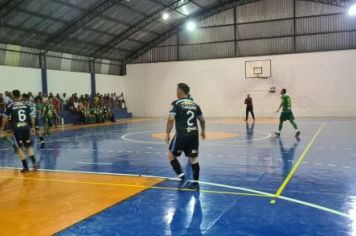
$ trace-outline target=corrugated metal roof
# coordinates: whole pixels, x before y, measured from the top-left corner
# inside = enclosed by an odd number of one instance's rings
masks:
[[[160,34],[168,30],[178,21],[187,16],[201,10],[209,4],[217,3],[218,0],[211,0],[201,6],[197,3],[187,0],[132,0],[128,1],[124,0],[24,0],[14,8],[9,9],[4,18],[0,34],[1,35],[0,42],[18,44],[23,46],[47,48],[70,53],[76,53],[80,52],[85,55],[95,52],[105,45],[130,29],[137,27],[137,30],[127,35],[127,39],[135,41],[141,41],[145,44],[156,37]],[[159,17],[147,23],[141,24],[144,20],[148,19],[158,13],[164,11],[171,12],[171,16],[168,21],[164,21]],[[136,49],[143,44],[136,43],[126,44],[120,41],[118,45],[125,46],[127,51],[131,51]],[[6,6],[7,0],[0,0],[0,6]],[[105,8],[106,4],[111,4],[108,9]],[[52,42],[59,37],[64,37],[59,40]],[[92,45],[97,45],[96,50]]]
[[[233,0],[72,0],[22,0],[17,6],[7,8],[9,0],[0,0],[0,12],[3,16],[0,29],[0,43],[19,45],[24,47],[32,47],[47,51],[58,51],[62,53],[78,54],[90,58],[95,57],[121,61],[146,45],[150,45],[153,49],[140,57],[137,62],[145,62],[193,59],[283,53],[292,52],[351,48],[355,47],[356,18],[347,16],[345,7],[335,6],[339,0],[332,0],[333,5],[323,4],[310,0],[296,0],[296,9],[293,0],[262,0],[247,4],[249,1],[234,1],[238,3],[247,3],[237,7],[226,8],[213,14],[197,23],[198,28],[192,32],[187,32],[184,28],[177,34],[165,34],[184,22],[185,18],[211,12],[219,6],[226,5]],[[51,59],[54,68],[62,67],[69,68],[66,63],[62,64]],[[30,66],[29,56],[19,60],[21,64]],[[171,17],[167,20],[163,20],[160,15],[164,12],[169,12]],[[155,45],[151,42],[161,36],[164,38]],[[77,71],[85,66],[74,66]]]

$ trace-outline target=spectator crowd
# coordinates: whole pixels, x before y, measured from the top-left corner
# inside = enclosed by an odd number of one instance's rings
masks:
[[[107,94],[96,93],[94,97],[87,94],[83,95],[79,95],[75,93],[68,97],[66,93],[53,95],[52,93],[46,94],[42,94],[40,91],[36,96],[31,93],[28,93],[29,100],[36,104],[37,115],[41,115],[41,108],[46,104],[51,104],[55,110],[53,120],[54,125],[57,126],[61,118],[59,115],[69,111],[73,118],[74,124],[88,124],[99,123],[107,121],[115,121],[113,110],[120,108],[126,108],[126,103],[122,92],[119,96],[115,93]],[[0,114],[2,114],[8,104],[12,102],[11,92],[6,91],[4,94],[0,92]]]

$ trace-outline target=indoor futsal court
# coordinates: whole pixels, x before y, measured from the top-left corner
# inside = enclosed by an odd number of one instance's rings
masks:
[[[272,236],[296,235],[349,236],[356,234],[356,1],[352,0],[0,0],[0,236],[36,235],[72,236],[76,235],[159,236],[163,235]]]

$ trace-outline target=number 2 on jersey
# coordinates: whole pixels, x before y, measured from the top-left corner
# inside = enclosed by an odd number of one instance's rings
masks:
[[[194,118],[195,115],[193,111],[189,110],[188,112],[187,110],[187,114],[189,117],[187,120],[187,125],[190,127],[194,125],[195,124],[191,122]]]

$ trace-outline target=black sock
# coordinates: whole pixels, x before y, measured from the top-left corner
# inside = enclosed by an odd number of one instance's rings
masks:
[[[36,164],[36,161],[35,156],[30,156],[30,158],[33,164]]]
[[[41,142],[44,142],[44,138],[45,137],[41,136],[39,138]]]
[[[184,174],[182,170],[181,166],[178,160],[176,159],[175,159],[170,162],[170,163],[173,168],[173,169],[178,176],[182,179],[185,179]]]
[[[24,169],[28,169],[28,165],[26,160],[22,160],[23,167]]]
[[[193,176],[194,180],[198,181],[199,179],[200,170],[200,166],[199,163],[194,163],[196,164],[192,164]]]

